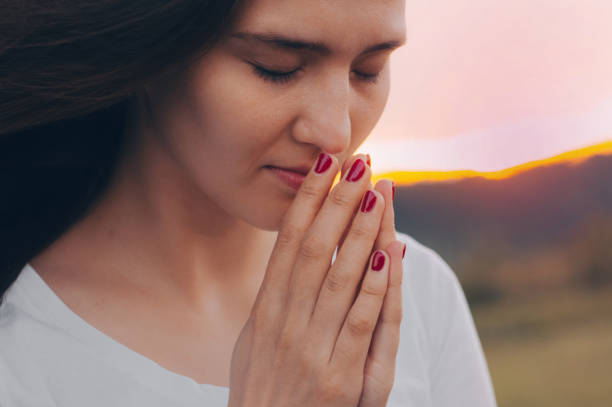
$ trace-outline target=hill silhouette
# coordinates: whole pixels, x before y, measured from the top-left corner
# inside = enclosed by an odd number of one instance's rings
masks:
[[[397,229],[410,235],[439,252],[453,267],[458,274],[475,274],[488,272],[488,276],[472,276],[480,281],[491,281],[491,274],[508,265],[509,257],[515,261],[513,268],[526,267],[528,274],[538,264],[540,269],[556,278],[550,270],[563,261],[572,263],[562,267],[566,276],[585,275],[595,273],[598,277],[612,275],[612,257],[603,259],[608,251],[612,254],[612,236],[608,235],[612,227],[612,156],[599,155],[577,164],[559,164],[535,168],[503,180],[489,180],[478,177],[452,182],[424,183],[397,188],[395,201]],[[507,270],[508,273],[522,273],[515,270]],[[573,277],[567,277],[566,281],[573,281]]]

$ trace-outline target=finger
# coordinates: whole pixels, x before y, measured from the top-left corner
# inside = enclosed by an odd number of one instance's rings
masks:
[[[391,258],[391,262],[388,289],[384,299],[382,308],[372,340],[364,372],[364,387],[359,407],[376,407],[385,405],[388,392],[381,388],[381,383],[387,383],[388,388],[393,385],[395,366],[395,358],[399,341],[399,321],[396,325],[393,321],[401,320],[401,307],[402,303],[401,282],[402,278],[401,257],[398,261],[398,254],[403,255],[405,244],[397,241],[394,220],[394,213],[393,200],[395,187],[393,182],[387,179],[383,179],[376,184],[375,189],[384,195],[386,204],[380,232],[375,245],[375,249],[387,249]],[[401,249],[400,253],[396,252],[398,244]],[[398,264],[400,268],[398,273]]]
[[[366,162],[371,169],[371,158],[369,154],[358,153],[360,154],[355,154],[354,157],[360,158]],[[341,175],[343,176],[348,169],[351,162],[351,160],[345,160],[342,165]]]
[[[385,249],[390,257],[389,282],[379,318],[372,339],[364,370],[364,386],[359,407],[377,407],[386,405],[388,391],[381,391],[381,384],[386,383],[390,391],[394,381],[396,358],[399,345],[400,331],[402,316],[402,291],[401,287],[403,274],[402,260],[405,244],[399,241],[394,241]]]
[[[389,255],[382,250],[376,250],[370,258],[369,266],[366,272],[357,298],[345,319],[335,345],[330,361],[337,368],[341,370],[348,369],[357,369],[363,370],[374,330],[377,323],[385,294],[387,290],[389,266]]]
[[[339,240],[338,248],[338,252],[339,252],[348,234],[350,227],[350,223],[346,228]],[[357,154],[355,157],[361,158],[363,160],[371,167],[371,160],[369,154]],[[348,168],[349,161],[345,161],[343,164],[343,169],[342,174],[344,175]],[[371,178],[367,189],[373,189],[371,182]],[[357,206],[353,214],[353,218],[357,213],[358,207]]]
[[[326,344],[321,348],[331,351],[357,293],[359,284],[367,268],[373,245],[379,230],[384,207],[384,202],[381,194],[376,191],[368,191],[364,197],[359,211],[353,221],[347,238],[335,261],[324,280],[314,308],[310,326],[319,334],[320,342]],[[329,358],[329,354],[325,355]]]
[[[394,221],[394,212],[392,198],[393,200],[393,189],[394,187],[393,182],[387,179],[378,181],[374,189],[383,195],[385,202],[385,207],[381,224],[380,230],[372,250],[384,249],[396,239],[396,233]]]
[[[383,179],[376,183],[375,189],[382,194],[385,200],[385,210],[382,221],[380,232],[375,244],[374,249],[383,249],[397,239],[396,234],[393,202],[394,184],[390,179]]]
[[[296,256],[305,232],[310,226],[329,192],[332,182],[339,169],[339,164],[336,157],[322,153],[312,167],[298,190],[294,199],[284,216],[279,231],[254,307],[259,307],[264,299],[275,298],[276,304],[284,304],[287,288],[291,275],[290,271],[295,261]]]
[[[303,240],[297,253],[293,272],[289,282],[288,290],[287,319],[308,323],[324,279],[330,268],[332,257],[342,233],[346,227],[351,221],[355,208],[359,206],[366,189],[370,174],[369,168],[363,160],[357,158],[353,162],[352,168],[336,186],[330,192],[309,229],[305,233]]]

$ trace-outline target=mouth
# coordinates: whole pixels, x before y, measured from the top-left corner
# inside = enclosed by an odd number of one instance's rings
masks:
[[[311,166],[306,166],[284,167],[268,165],[267,168],[273,168],[280,169],[284,171],[292,172],[297,173],[303,175],[307,175],[310,170]]]
[[[295,190],[299,189],[310,169],[302,167],[290,168],[270,166],[263,167],[267,169],[278,179],[290,187]]]

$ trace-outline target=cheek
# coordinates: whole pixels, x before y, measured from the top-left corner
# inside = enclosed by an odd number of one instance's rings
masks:
[[[188,95],[190,114],[196,120],[209,151],[222,156],[243,156],[237,158],[256,159],[261,156],[279,131],[280,120],[278,120],[279,110],[272,100],[267,100],[256,80],[248,76],[248,71],[237,63],[223,63],[223,57],[219,61],[215,61],[196,71],[188,87]]]
[[[365,91],[357,96],[351,110],[351,118],[352,132],[351,145],[352,151],[356,150],[369,135],[378,122],[383,112],[388,99],[390,87],[390,77],[388,67],[382,73],[378,83],[370,90]]]
[[[257,78],[249,77],[250,72],[212,58],[204,65],[197,66],[181,75],[181,80],[160,82],[151,89],[151,99],[155,126],[160,132],[154,132],[156,142],[163,151],[163,156],[171,159],[167,162],[179,164],[168,168],[177,168],[176,176],[186,182],[183,191],[194,192],[193,198],[204,200],[196,206],[208,201],[232,215],[256,227],[268,230],[277,230],[281,219],[292,200],[293,195],[265,170],[260,167],[270,163],[270,151],[279,151],[278,146],[271,146],[282,141],[287,122],[295,108],[267,93]]]
[[[188,170],[197,181],[198,186],[227,211],[258,227],[274,230],[289,201],[289,195],[273,183],[262,166],[270,163],[270,152],[273,144],[277,144],[284,135],[287,118],[291,116],[290,107],[280,105],[278,100],[267,95],[258,79],[249,76],[249,72],[236,64],[211,61],[193,71],[183,91],[184,99],[180,102],[185,113],[185,122],[191,123],[191,128],[181,132],[179,139],[185,140],[178,146],[182,161],[187,163]]]

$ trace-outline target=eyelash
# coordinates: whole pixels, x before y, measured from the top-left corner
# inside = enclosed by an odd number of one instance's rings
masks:
[[[277,84],[283,84],[288,82],[294,78],[296,73],[303,69],[299,68],[289,72],[285,72],[273,71],[269,70],[255,64],[251,64],[255,73],[263,79],[270,82]],[[369,75],[355,72],[362,80],[368,83],[376,84],[379,78],[379,74]]]

